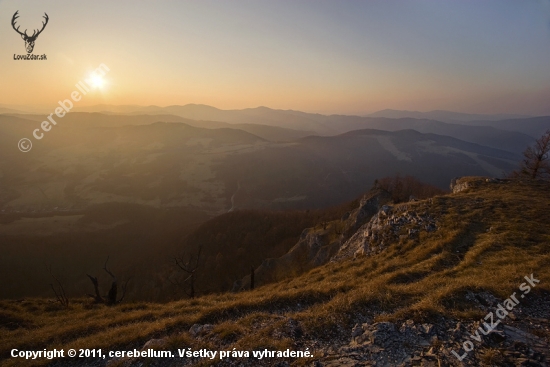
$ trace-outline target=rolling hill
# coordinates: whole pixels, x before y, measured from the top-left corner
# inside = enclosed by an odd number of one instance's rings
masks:
[[[170,106],[166,107],[150,106],[146,107],[132,106],[112,106],[104,105],[82,109],[86,111],[104,111],[137,115],[148,114],[170,114],[193,120],[215,121],[233,124],[258,124],[305,131],[315,135],[332,136],[354,130],[369,129],[391,130],[414,129],[422,132],[446,135],[471,142],[517,153],[522,151],[523,144],[537,138],[550,127],[550,117],[528,117],[516,115],[484,115],[464,114],[445,111],[434,111],[426,113],[387,110],[367,116],[325,115],[289,110],[277,110],[264,107],[251,108],[239,110],[223,110],[204,105],[189,104],[184,106]]]
[[[241,123],[230,124],[222,121],[196,120],[170,114],[158,114],[152,115],[146,114],[116,115],[105,113],[72,112],[61,119],[59,124],[82,128],[103,127],[116,127],[138,125],[145,125],[157,122],[180,122],[191,126],[210,129],[225,128],[239,129],[253,134],[270,141],[290,141],[314,134],[314,132],[289,129],[268,125]],[[14,118],[32,121],[41,122],[45,119],[45,115],[27,114],[11,114]],[[3,120],[9,120],[10,116],[4,116]],[[32,130],[38,126],[33,126]]]
[[[550,117],[546,116],[536,117],[520,119],[510,119],[499,121],[470,121],[464,124],[473,125],[480,125],[489,126],[503,130],[510,131],[522,131],[527,134],[536,137],[540,136],[550,128],[549,123]]]
[[[145,364],[165,366],[226,365],[271,366],[275,363],[324,366],[379,365],[507,366],[516,365],[544,366],[548,357],[550,337],[549,242],[549,191],[547,182],[485,179],[477,177],[458,180],[454,193],[419,201],[384,207],[355,233],[369,239],[365,246],[373,251],[333,261],[301,275],[245,292],[213,295],[162,304],[140,302],[122,304],[111,307],[92,303],[86,299],[71,299],[68,308],[42,299],[0,300],[0,320],[4,329],[0,336],[2,366],[83,365],[138,366]],[[173,358],[124,357],[26,360],[6,357],[13,348],[20,350],[100,348],[106,354],[113,350],[163,350],[173,354]],[[241,355],[213,359],[180,357],[178,350],[201,351],[242,351]],[[288,350],[311,352],[311,357],[259,357],[258,352]],[[381,246],[368,230],[376,223],[378,235],[389,234]],[[431,218],[435,224],[432,230],[426,230],[417,218]],[[488,314],[499,323],[491,333]]]
[[[38,123],[4,115],[0,119],[2,157],[0,161],[0,208],[7,211],[51,211],[56,209],[79,210],[95,204],[118,202],[152,206],[158,208],[179,207],[202,210],[217,214],[236,208],[303,209],[327,207],[351,200],[362,193],[376,178],[398,174],[413,175],[426,182],[444,188],[452,177],[467,175],[485,175],[498,176],[515,168],[517,154],[435,134],[424,134],[411,130],[391,132],[378,130],[360,130],[330,137],[311,136],[288,142],[273,142],[239,129],[222,128],[208,129],[177,122],[126,125],[132,118],[114,116],[114,123],[103,119],[104,115],[97,116],[103,122],[96,124],[92,113],[81,124],[78,119],[64,121],[56,126],[39,141],[35,141],[32,151],[23,154],[15,148],[21,136],[27,136]],[[142,116],[136,121],[146,123],[148,117]]]
[[[386,109],[367,115],[369,117],[381,117],[397,119],[406,118],[424,119],[441,121],[442,122],[454,123],[472,121],[493,121],[517,119],[528,118],[532,116],[505,114],[473,114],[453,112],[451,111],[437,110],[425,112],[400,110]]]

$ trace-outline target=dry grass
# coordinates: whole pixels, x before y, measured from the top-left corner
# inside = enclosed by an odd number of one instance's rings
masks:
[[[430,320],[439,315],[461,319],[473,319],[483,316],[464,296],[469,291],[486,291],[504,299],[515,291],[525,275],[533,273],[542,282],[525,301],[536,300],[538,289],[550,290],[550,192],[548,184],[523,182],[497,184],[483,184],[474,190],[434,198],[432,202],[422,201],[411,204],[416,212],[428,212],[437,218],[438,231],[420,234],[418,239],[396,242],[376,256],[327,265],[296,278],[261,287],[253,291],[236,294],[223,294],[162,304],[139,303],[122,305],[118,307],[90,306],[87,300],[73,300],[67,311],[42,299],[0,301],[0,325],[7,325],[0,333],[0,355],[7,356],[11,348],[39,350],[45,348],[97,348],[110,349],[139,347],[149,339],[168,336],[170,345],[177,347],[195,346],[198,341],[185,333],[193,323],[210,323],[215,325],[213,334],[218,342],[218,347],[244,349],[285,349],[295,347],[295,340],[285,333],[285,322],[291,317],[299,322],[306,337],[329,340],[340,335],[348,335],[353,323],[368,320]],[[24,366],[20,360],[4,359],[2,366]],[[495,353],[487,353],[485,362],[490,365],[500,357]]]

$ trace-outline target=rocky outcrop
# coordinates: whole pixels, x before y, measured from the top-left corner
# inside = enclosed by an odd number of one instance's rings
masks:
[[[343,260],[354,257],[370,255],[379,252],[387,247],[391,243],[411,238],[415,238],[421,231],[431,232],[437,230],[436,219],[427,212],[417,213],[413,204],[404,204],[394,207],[385,205],[365,224],[341,247],[338,253],[332,260],[337,261]]]
[[[502,184],[509,183],[515,181],[519,181],[514,179],[489,178],[485,177],[460,177],[458,178],[453,178],[450,184],[450,188],[453,193],[457,193],[462,192],[468,189],[475,189],[487,184]]]
[[[340,220],[325,224],[319,228],[308,228],[303,231],[298,242],[284,255],[278,258],[271,258],[264,260],[260,266],[255,270],[255,286],[278,281],[290,277],[297,276],[311,269],[322,265],[330,261],[339,251],[343,243],[374,215],[375,215],[382,206],[390,201],[390,196],[385,190],[375,189],[361,199],[359,207],[343,216]],[[250,288],[250,274],[234,283],[233,291],[245,290]]]
[[[345,237],[349,238],[351,236],[365,223],[377,213],[381,207],[391,201],[391,196],[387,191],[380,189],[374,189],[367,195],[366,195],[361,199],[359,207],[351,213],[345,221],[345,227],[344,231]]]
[[[297,244],[286,254],[281,257],[266,259],[255,271],[255,286],[260,285],[299,275],[313,268],[324,264],[330,261],[339,261],[362,256],[366,256],[378,253],[386,248],[392,243],[415,238],[422,232],[432,232],[438,229],[436,218],[428,212],[426,203],[430,204],[431,200],[419,201],[414,197],[410,197],[410,202],[392,206],[388,205],[391,201],[391,194],[377,187],[361,199],[359,207],[351,212],[347,213],[338,221],[332,222],[321,229],[317,228],[309,228],[304,230]],[[452,179],[450,187],[453,193],[458,193],[468,189],[474,189],[483,185],[509,183],[510,179],[504,179],[480,177],[462,177]],[[250,274],[234,283],[233,291],[249,289],[250,285]]]
[[[488,365],[534,366],[543,367],[548,366],[548,343],[540,337],[512,326],[500,325],[497,330],[481,337],[479,342],[475,341],[472,352],[466,353],[462,347],[463,343],[471,339],[472,331],[479,326],[476,322],[465,324],[447,319],[441,319],[433,323],[415,323],[412,319],[398,324],[390,322],[383,322],[356,324],[352,330],[350,343],[337,348],[327,348],[322,352],[323,360],[317,366],[329,367],[344,366],[458,366],[479,366],[481,358]],[[494,353],[495,348],[499,348],[499,354]]]
[[[451,179],[450,188],[453,194],[454,193],[458,193],[474,186],[474,181],[473,181],[469,178],[459,177]]]
[[[205,324],[203,325],[199,324],[195,324],[193,325],[192,325],[188,332],[191,336],[195,337],[198,335],[211,332],[213,330],[214,326],[210,324]]]

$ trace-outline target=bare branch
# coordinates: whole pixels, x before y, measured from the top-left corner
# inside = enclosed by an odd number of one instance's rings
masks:
[[[107,264],[109,260],[109,256],[108,256],[103,268],[114,280],[115,281],[116,281],[116,277],[115,276],[112,272],[108,270],[107,265]]]
[[[182,259],[178,259],[176,256],[174,259],[176,265],[182,270],[186,272],[191,273],[191,272],[189,269],[189,263],[190,262],[184,263]]]
[[[87,275],[94,286],[95,292],[95,296],[91,294],[87,294],[92,298],[98,303],[103,303],[104,301],[103,297],[101,295],[99,290],[98,279],[88,274]]]
[[[126,280],[122,287],[122,294],[119,300],[118,297],[118,282],[116,277],[113,272],[110,271],[107,266],[109,260],[109,256],[104,264],[103,270],[109,274],[113,280],[112,281],[111,286],[106,297],[107,298],[102,297],[99,290],[99,286],[97,278],[87,274],[94,286],[96,296],[89,294],[90,297],[94,298],[95,301],[99,303],[104,303],[107,305],[115,305],[122,302],[125,297],[127,289],[128,284],[131,279]]]
[[[511,177],[526,177],[534,179],[550,179],[550,164],[549,160],[550,148],[550,130],[547,130],[540,138],[536,140],[533,146],[529,146],[523,153],[524,157],[519,171],[512,172]]]
[[[168,282],[172,284],[172,285],[179,286],[177,287],[181,286],[181,283],[176,280],[177,281],[173,281],[170,277],[167,277]]]
[[[69,304],[69,300],[67,296],[66,295],[64,288],[62,284],[57,277],[54,276],[51,269],[51,266],[49,266],[48,269],[51,276],[55,281],[57,285],[57,290],[54,284],[50,283],[50,286],[54,293],[56,297],[57,302],[59,302],[63,307],[68,308]]]
[[[124,284],[123,283],[122,290],[122,294],[121,298],[117,301],[117,303],[121,303],[125,297],[126,292],[128,283],[131,279],[130,277],[129,280],[128,278]]]
[[[200,257],[202,252],[202,246],[200,246],[196,256],[190,255],[188,260],[186,263],[183,256],[180,258],[174,257],[174,261],[177,266],[182,270],[189,274],[188,277],[180,284],[178,281],[177,285],[181,285],[185,293],[191,298],[195,298],[195,273],[197,270],[200,261]],[[189,282],[189,291],[185,288],[185,283]],[[169,280],[173,285],[173,282]]]

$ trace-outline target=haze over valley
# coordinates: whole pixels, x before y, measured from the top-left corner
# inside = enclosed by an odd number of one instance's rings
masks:
[[[400,174],[421,177],[424,182],[446,189],[451,178],[466,175],[499,176],[514,169],[524,149],[550,126],[549,117],[456,124],[424,119],[313,115],[294,111],[280,111],[263,108],[241,111],[224,111],[205,106],[189,105],[164,109],[181,115],[116,114],[71,112],[25,155],[12,151],[19,137],[31,132],[41,124],[44,115],[5,114],[0,117],[4,155],[0,167],[3,183],[0,198],[1,210],[9,212],[35,212],[61,210],[80,210],[96,204],[112,202],[138,204],[161,208],[179,207],[204,211],[214,215],[238,208],[291,209],[319,208],[338,204],[357,197],[377,178]],[[236,119],[244,115],[242,123]]]

